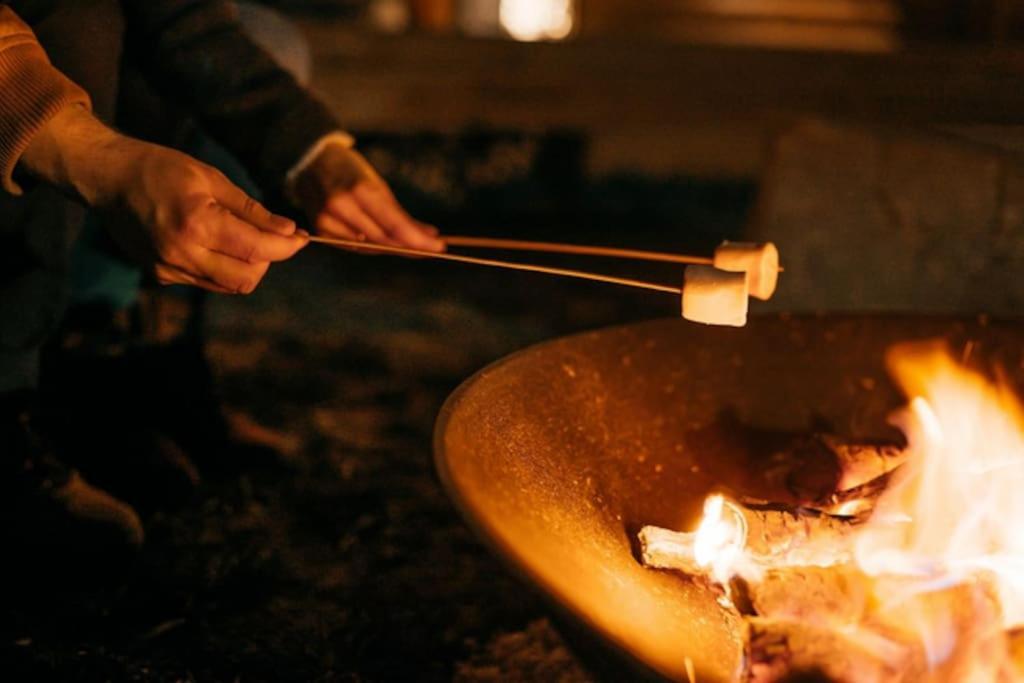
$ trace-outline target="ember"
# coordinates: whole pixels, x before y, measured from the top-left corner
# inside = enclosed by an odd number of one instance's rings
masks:
[[[1019,668],[1020,628],[1024,623],[1024,538],[1014,522],[1024,517],[1024,409],[1003,381],[992,385],[981,375],[960,366],[942,345],[921,343],[896,347],[888,353],[889,370],[911,401],[892,421],[905,433],[909,445],[899,467],[831,497],[840,504],[815,509],[754,504],[715,493],[705,500],[703,517],[694,533],[647,527],[640,531],[642,559],[647,567],[677,570],[721,593],[721,603],[743,616],[747,624],[744,681],[775,682],[795,673],[813,672],[844,683],[922,681],[1024,681],[1024,670]],[[855,470],[859,452],[869,470],[876,452],[854,448],[845,449]]]

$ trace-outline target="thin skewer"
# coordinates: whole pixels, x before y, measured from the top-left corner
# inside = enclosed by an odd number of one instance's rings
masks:
[[[690,264],[713,265],[713,259],[708,257],[652,251],[596,246],[493,238],[462,236],[445,236],[441,238],[450,246],[477,248],[487,248],[598,256]]]
[[[444,241],[450,246],[473,248],[483,248],[569,254],[665,262],[704,265],[714,265],[713,257],[643,250],[575,244],[464,236],[443,236]],[[784,272],[784,268],[779,267],[778,272]]]
[[[583,271],[472,257],[454,254],[431,252],[400,247],[367,243],[360,241],[311,236],[309,241],[362,251],[427,258],[524,271],[595,281],[680,295],[682,288],[650,282],[604,275]]]

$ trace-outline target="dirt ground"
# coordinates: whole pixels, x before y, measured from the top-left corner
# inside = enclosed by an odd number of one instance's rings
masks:
[[[449,502],[433,471],[431,442],[434,419],[447,394],[474,371],[509,352],[557,334],[676,313],[678,304],[671,296],[457,266],[350,255],[318,247],[275,269],[255,296],[211,301],[209,352],[227,408],[276,431],[282,457],[222,482],[206,482],[192,503],[172,513],[157,513],[146,519],[148,542],[124,584],[82,591],[48,590],[46,599],[15,600],[6,604],[0,662],[13,680],[336,680],[581,681],[589,679],[548,621],[541,601],[525,591],[469,532]],[[672,282],[678,272],[645,272]]]

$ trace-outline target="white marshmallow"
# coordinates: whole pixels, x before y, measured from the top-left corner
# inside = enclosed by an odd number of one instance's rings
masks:
[[[779,268],[779,252],[773,243],[750,243],[725,241],[716,249],[714,255],[714,266],[719,269],[734,272],[747,272],[748,285],[751,296],[767,301],[776,290]]]
[[[745,274],[728,272],[704,265],[691,265],[686,268],[682,296],[682,316],[689,320],[706,324],[735,326],[740,327],[746,324],[748,305],[748,293],[747,278]]]

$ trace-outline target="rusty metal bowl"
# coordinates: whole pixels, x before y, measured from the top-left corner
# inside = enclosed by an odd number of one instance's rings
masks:
[[[1022,324],[961,319],[877,317],[756,317],[743,329],[701,327],[678,320],[657,321],[597,331],[547,342],[512,355],[475,374],[452,395],[440,414],[435,435],[436,466],[449,494],[465,518],[500,557],[546,595],[573,632],[589,634],[584,660],[599,652],[602,666],[626,667],[614,673],[685,681],[687,657],[701,682],[731,681],[742,664],[742,625],[718,605],[709,591],[672,574],[644,569],[636,560],[635,532],[644,524],[691,529],[705,495],[717,486],[742,484],[759,464],[747,454],[730,452],[729,428],[719,417],[727,410],[743,425],[800,432],[822,424],[842,435],[872,438],[892,437],[885,416],[904,401],[886,379],[882,354],[894,341],[945,336],[955,347],[983,351],[1010,369],[1021,368]]]

